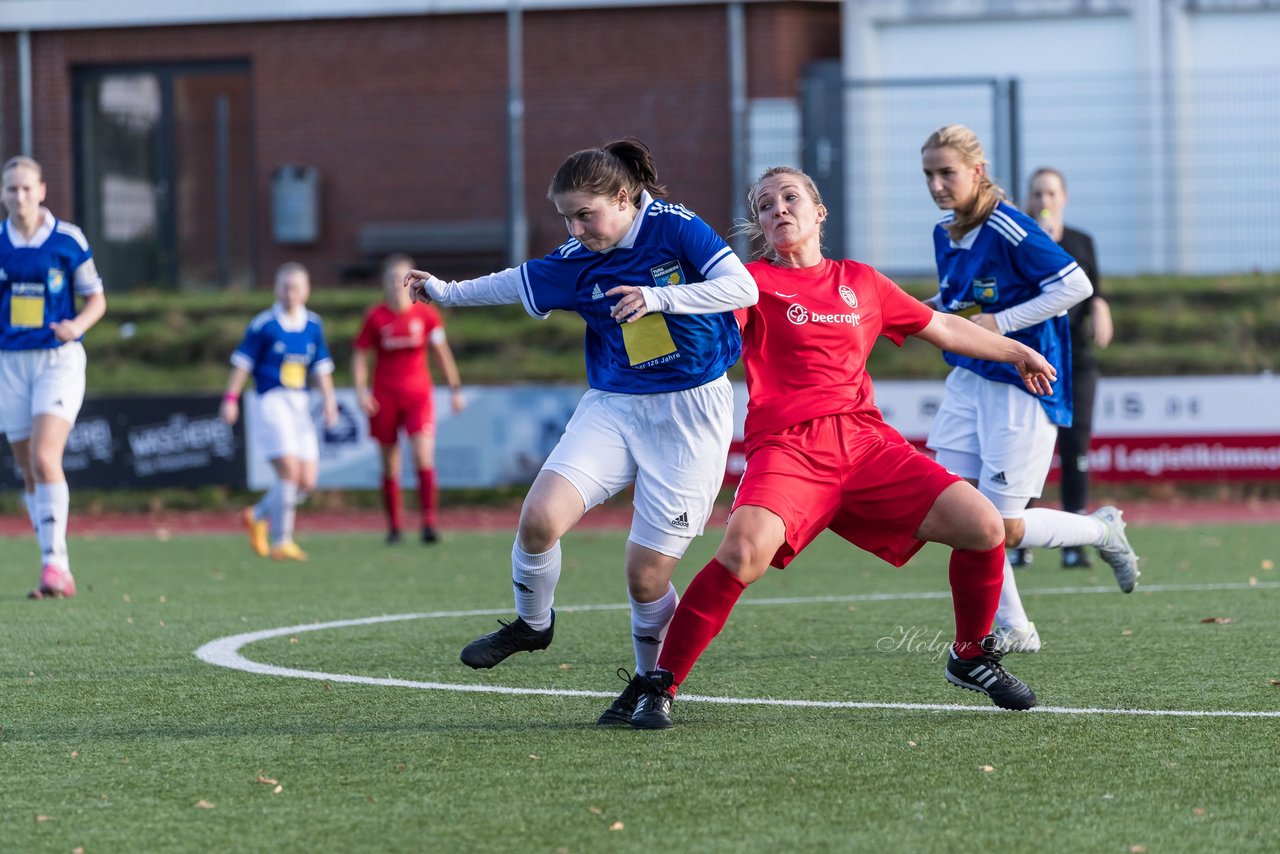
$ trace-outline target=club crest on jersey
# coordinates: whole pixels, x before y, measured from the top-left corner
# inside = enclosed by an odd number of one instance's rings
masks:
[[[678,260],[671,261],[651,268],[650,273],[656,286],[677,285],[686,281]]]
[[[792,304],[787,311],[787,317],[790,322],[797,325],[802,325],[808,322],[809,318],[809,313],[806,307],[798,304]]]
[[[972,283],[972,294],[975,301],[981,303],[993,303],[997,301],[999,297],[998,284],[994,277],[974,279]]]
[[[65,273],[60,269],[54,268],[50,268],[47,273],[46,284],[50,293],[57,294],[61,292],[65,285]]]
[[[856,308],[858,304],[858,300],[854,291],[846,285],[839,286],[839,293],[844,302],[851,308]]]

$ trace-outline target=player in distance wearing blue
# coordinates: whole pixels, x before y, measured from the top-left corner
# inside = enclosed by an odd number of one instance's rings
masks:
[[[472,668],[491,668],[515,652],[545,649],[552,641],[554,592],[561,570],[561,539],[587,511],[634,483],[634,513],[625,556],[636,674],[620,697],[599,719],[600,724],[628,724],[641,688],[640,674],[653,669],[678,598],[670,577],[693,537],[702,533],[723,480],[733,423],[733,390],[724,373],[740,357],[741,339],[732,310],[756,303],[757,286],[724,240],[687,208],[660,200],[666,195],[648,148],[638,140],[624,139],[570,155],[553,177],[548,193],[571,238],[545,257],[478,279],[448,283],[416,269],[405,279],[416,297],[449,306],[521,303],[532,316],[545,319],[552,310],[573,311],[586,321],[585,355],[589,388],[525,498],[511,557],[517,620],[463,648],[461,660]]]
[[[79,228],[56,218],[43,205],[47,190],[39,163],[22,155],[6,162],[2,170],[3,202],[9,216],[0,228],[0,430],[6,434],[24,481],[24,501],[40,546],[42,565],[38,586],[27,595],[34,599],[74,597],[76,588],[69,561],[66,538],[69,512],[69,492],[62,464],[63,453],[84,398],[86,357],[81,338],[106,313],[105,293],[88,244]],[[78,313],[75,296],[84,301]]]
[[[944,358],[953,368],[946,382],[946,393],[926,441],[939,463],[974,483],[994,503],[1004,519],[1008,548],[1052,548],[1093,545],[1112,569],[1122,592],[1132,592],[1139,576],[1138,559],[1126,537],[1121,511],[1110,505],[1084,516],[1046,508],[1027,509],[1028,501],[1040,495],[1051,464],[1059,427],[1072,424],[1071,350],[1066,311],[1090,295],[1092,286],[1084,272],[1031,218],[1003,200],[1004,192],[991,181],[980,141],[970,128],[951,124],[935,131],[921,147],[922,166],[931,198],[945,213],[933,231],[940,290],[931,301],[937,310],[969,314],[972,321],[989,330],[1013,337],[1043,354],[1056,368],[1058,380],[1051,395],[1036,397],[1024,391],[1020,377],[1005,364],[945,353]],[[1040,639],[1021,602],[1008,558],[994,632],[1003,651],[1032,652],[1040,649]]]

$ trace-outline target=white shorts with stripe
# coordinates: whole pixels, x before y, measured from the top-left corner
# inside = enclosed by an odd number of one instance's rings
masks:
[[[254,430],[254,438],[257,446],[268,460],[289,457],[310,461],[319,460],[318,436],[310,411],[310,394],[304,390],[290,390],[278,387],[258,396],[258,415]]]
[[[55,415],[73,426],[82,406],[85,392],[86,353],[82,344],[76,340],[56,348],[10,351],[0,351],[0,428],[12,443],[30,438],[35,415]]]
[[[989,380],[967,369],[955,368],[946,379],[946,393],[929,432],[927,446],[935,452],[937,462],[958,475],[977,483],[979,490],[993,502],[1004,518],[1021,518],[1029,500],[1040,495],[1051,465],[1058,430],[1035,397],[1021,387]]]
[[[702,534],[724,479],[727,455],[733,428],[733,387],[725,376],[701,386],[676,392],[635,395],[588,390],[580,401],[561,438],[542,468],[564,476],[579,492],[587,510],[635,483],[634,514],[629,540],[671,557],[682,557],[693,537]]]

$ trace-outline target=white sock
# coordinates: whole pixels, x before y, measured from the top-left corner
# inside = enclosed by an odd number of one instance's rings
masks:
[[[512,563],[515,606],[517,614],[534,630],[544,630],[551,625],[551,610],[554,600],[554,593],[561,570],[561,546],[558,540],[549,551],[541,554],[529,554],[522,550],[517,543],[512,546]]]
[[[1026,509],[1023,516],[1025,530],[1019,548],[1058,548],[1067,546],[1100,545],[1105,541],[1107,529],[1096,517],[1045,508]]]
[[[1003,582],[996,615],[996,625],[1018,628],[1026,628],[1029,624],[1029,619],[1023,607],[1014,577],[1014,571],[1006,555],[1004,563]]]
[[[276,546],[293,541],[298,488],[297,484],[289,481],[279,481],[276,493],[276,506],[271,516],[271,533],[272,541]]]
[[[38,533],[38,518],[36,514],[35,493],[23,491],[23,498],[33,530]]]
[[[43,563],[54,565],[65,571],[69,571],[66,537],[69,509],[69,487],[64,481],[56,483],[37,483],[34,495],[37,523],[37,536],[41,550]]]
[[[278,500],[277,494],[279,489],[280,481],[276,480],[272,485],[257,503],[253,507],[253,517],[255,521],[260,521],[264,519],[270,519],[275,508]]]
[[[631,607],[631,623],[635,656],[635,674],[642,674],[655,670],[660,651],[672,618],[679,601],[677,591],[670,583],[665,594],[653,602],[643,603],[637,601],[628,594]]]

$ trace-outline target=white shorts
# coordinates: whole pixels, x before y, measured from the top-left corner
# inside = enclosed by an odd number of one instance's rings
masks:
[[[1040,495],[1051,465],[1057,430],[1037,399],[1023,388],[986,379],[967,369],[955,368],[946,380],[946,393],[928,435],[927,446],[935,452],[937,462],[962,477],[976,482],[980,491],[993,502],[1004,518],[1021,518],[1029,500]]]
[[[670,393],[625,394],[588,390],[580,401],[564,433],[542,468],[560,474],[577,488],[587,510],[635,483],[634,514],[629,540],[670,557],[681,558],[693,537],[702,534],[724,480],[727,455],[733,429],[733,388],[726,376],[698,387]]]
[[[30,439],[35,415],[55,415],[73,426],[82,406],[85,390],[86,353],[81,342],[69,342],[59,347],[16,351],[0,351],[0,430],[6,434],[11,443]]]
[[[268,460],[289,457],[310,461],[319,460],[319,449],[317,433],[310,411],[310,394],[306,391],[285,389],[277,387],[259,396],[259,406],[255,432],[256,443]]]

